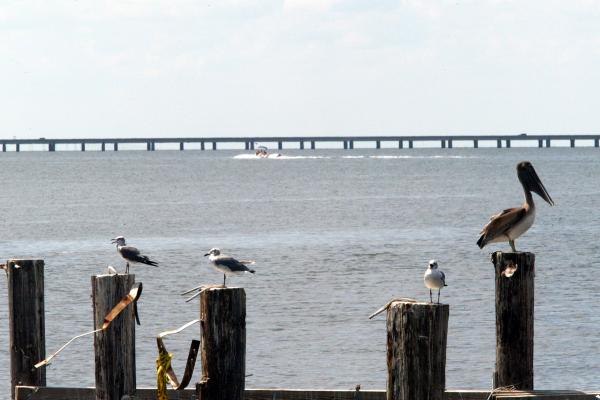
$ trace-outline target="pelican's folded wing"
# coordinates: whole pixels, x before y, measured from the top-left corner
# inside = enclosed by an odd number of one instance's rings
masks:
[[[481,232],[481,236],[482,244],[488,243],[495,239],[504,235],[517,223],[525,217],[525,207],[520,207],[516,208],[504,209],[502,212],[496,215],[492,216],[488,224],[484,226]]]

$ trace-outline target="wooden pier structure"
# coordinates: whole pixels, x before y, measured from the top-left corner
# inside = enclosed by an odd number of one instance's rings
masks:
[[[44,297],[44,260],[9,260],[6,265],[9,282],[9,328],[11,335],[11,398],[15,400],[165,400],[370,400],[593,400],[600,398],[600,392],[533,390],[533,298],[535,256],[530,253],[508,253],[496,252],[492,256],[496,286],[496,365],[492,390],[448,390],[445,383],[446,351],[450,307],[446,304],[426,303],[408,299],[392,300],[387,307],[387,390],[361,390],[360,385],[353,389],[343,390],[247,389],[245,383],[246,325],[246,292],[240,288],[210,287],[200,293],[200,325],[202,374],[195,388],[176,390],[170,389],[159,394],[157,388],[136,388],[135,341],[135,309],[125,307],[135,301],[130,297],[135,284],[134,275],[101,275],[92,277],[92,292],[94,339],[96,388],[46,387],[45,369],[34,367],[45,356]],[[115,318],[109,316],[121,307]]]
[[[600,134],[585,135],[581,134],[526,134],[508,135],[426,135],[422,136],[412,135],[378,136],[296,136],[240,137],[166,137],[144,138],[74,138],[0,139],[0,145],[3,152],[11,151],[20,152],[23,145],[36,145],[44,147],[51,152],[76,146],[82,151],[89,149],[93,146],[97,151],[120,151],[120,145],[140,145],[148,151],[159,150],[161,146],[175,147],[182,151],[190,149],[203,150],[211,149],[216,151],[222,144],[236,144],[247,150],[254,150],[256,144],[270,145],[280,150],[284,148],[284,144],[288,145],[293,144],[298,149],[303,149],[331,148],[332,144],[340,148],[350,150],[355,148],[355,144],[370,144],[371,148],[381,149],[383,143],[391,143],[398,149],[412,149],[417,144],[427,143],[432,144],[439,143],[440,148],[452,149],[459,142],[465,147],[479,148],[482,143],[488,143],[487,147],[510,148],[516,145],[526,143],[533,144],[540,148],[547,148],[552,147],[552,142],[563,142],[572,148],[584,146],[600,148]]]

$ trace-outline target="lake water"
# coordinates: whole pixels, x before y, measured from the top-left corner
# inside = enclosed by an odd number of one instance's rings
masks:
[[[600,267],[600,152],[595,148],[517,149],[456,149],[286,151],[287,159],[235,159],[243,151],[71,152],[0,153],[2,189],[0,193],[0,259],[38,257],[46,261],[46,344],[49,354],[74,335],[92,329],[90,276],[104,272],[109,264],[123,272],[124,264],[109,239],[122,234],[133,245],[160,262],[160,268],[133,266],[136,279],[145,285],[139,305],[142,323],[137,329],[137,386],[155,386],[156,335],[198,317],[198,303],[185,303],[179,292],[201,283],[219,283],[222,276],[208,266],[203,254],[213,246],[239,258],[256,259],[256,274],[230,278],[228,283],[245,287],[247,294],[247,374],[247,387],[342,388],[384,389],[386,376],[386,341],[385,316],[369,321],[368,316],[394,296],[429,299],[421,279],[429,259],[435,258],[446,272],[448,287],[442,291],[442,301],[451,304],[447,360],[447,388],[490,388],[495,357],[494,275],[489,255],[494,249],[509,250],[508,244],[493,244],[481,251],[475,244],[480,230],[494,212],[522,204],[523,194],[514,169],[518,161],[530,159],[557,206],[551,207],[535,196],[538,207],[536,223],[517,243],[517,249],[536,253],[535,344],[535,386],[546,389],[598,389],[600,385],[600,281],[594,277]],[[80,339],[60,354],[47,371],[49,386],[94,386],[93,337]],[[0,276],[0,393],[9,393],[8,326],[6,280]],[[198,337],[197,327],[167,339],[167,347],[175,354],[174,367],[181,375],[191,339]]]

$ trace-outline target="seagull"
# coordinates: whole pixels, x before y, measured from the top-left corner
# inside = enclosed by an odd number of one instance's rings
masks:
[[[505,209],[499,214],[492,216],[488,224],[484,226],[477,244],[481,248],[490,243],[504,242],[508,241],[513,251],[516,252],[515,244],[515,240],[528,230],[533,224],[535,217],[535,206],[531,192],[535,192],[551,206],[555,205],[553,201],[537,174],[532,165],[529,161],[522,161],[517,166],[517,172],[518,178],[522,185],[525,195],[525,202],[521,207]]]
[[[255,263],[254,261],[250,261],[244,260],[239,261],[230,256],[225,255],[221,254],[220,248],[212,248],[203,256],[209,256],[209,260],[216,269],[224,274],[224,278],[223,285],[225,288],[226,276],[229,275],[237,275],[241,274],[245,272],[255,273],[255,270],[249,269],[246,265]]]
[[[432,289],[438,289],[438,298],[437,302],[439,305],[440,295],[440,290],[445,286],[447,286],[445,282],[445,276],[444,272],[438,269],[438,264],[436,260],[430,260],[428,267],[424,275],[424,283],[427,288],[429,288],[430,294],[430,300],[433,304],[432,295]]]
[[[125,240],[124,236],[119,236],[112,239],[110,243],[116,244],[117,250],[121,257],[126,260],[126,274],[130,273],[129,272],[129,263],[140,263],[154,266],[158,266],[158,263],[149,259],[148,256],[140,255],[140,251],[136,248],[132,246],[127,246]]]

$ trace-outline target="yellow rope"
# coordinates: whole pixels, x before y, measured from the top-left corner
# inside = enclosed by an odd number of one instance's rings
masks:
[[[172,353],[160,352],[158,357],[156,361],[157,371],[157,400],[168,400],[167,391],[167,384],[168,380],[167,376],[167,372],[171,365]]]

